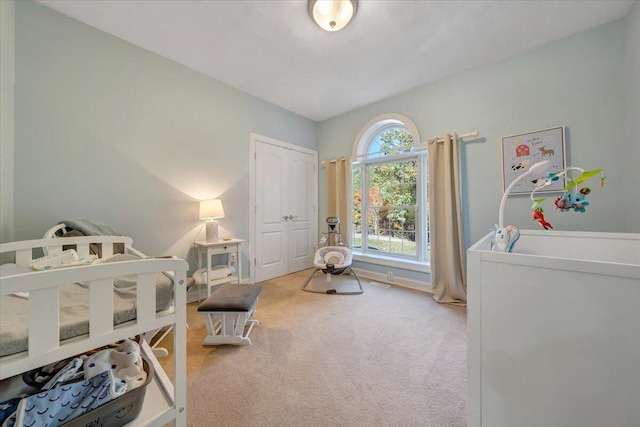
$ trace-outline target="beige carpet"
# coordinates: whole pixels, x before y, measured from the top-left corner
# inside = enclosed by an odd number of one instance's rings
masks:
[[[195,426],[466,426],[466,308],[436,304],[429,294],[398,287],[383,288],[362,280],[365,291],[363,295],[328,295],[304,292],[300,289],[312,270],[307,271],[264,282],[256,317],[261,323],[251,334],[252,345],[240,347],[229,346],[205,347],[201,345],[207,331],[194,303],[188,305],[188,425]],[[168,357],[162,361],[170,373],[173,361]],[[166,339],[164,343],[170,346],[172,339]]]

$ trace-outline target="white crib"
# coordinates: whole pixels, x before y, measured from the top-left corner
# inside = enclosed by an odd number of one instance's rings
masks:
[[[490,252],[491,233],[468,249],[468,427],[581,426],[640,426],[640,234],[570,232],[521,230],[521,236],[512,253]]]
[[[175,361],[173,383],[166,374],[145,341],[141,345],[148,359],[154,364],[155,380],[148,386],[141,414],[131,425],[144,425],[161,426],[174,420],[177,426],[186,426],[186,274],[189,265],[184,261],[176,259],[141,259],[131,261],[30,272],[3,277],[0,281],[0,296],[8,296],[17,292],[29,292],[28,350],[0,358],[0,381],[34,368],[130,337],[142,335],[146,332],[169,326],[174,326],[174,353]],[[89,334],[60,341],[59,293],[61,286],[78,282],[89,282]],[[114,307],[107,302],[113,301],[113,288],[114,276],[136,275],[136,301],[137,319],[113,326]],[[34,257],[34,250],[50,247],[60,247],[60,239],[44,239],[0,244],[0,253],[15,256],[16,264],[27,266]],[[119,236],[94,236],[90,237],[75,237],[64,239],[64,245],[76,245],[80,257],[89,255],[89,243],[102,245],[102,257],[112,256],[113,243],[123,243],[129,252],[134,252],[131,238]],[[172,309],[156,312],[156,284],[155,275],[159,272],[173,272],[174,282],[174,304]]]

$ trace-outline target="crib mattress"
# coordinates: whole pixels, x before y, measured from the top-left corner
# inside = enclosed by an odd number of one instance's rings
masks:
[[[26,351],[28,347],[28,300],[12,295],[0,296],[0,357]],[[89,333],[89,294],[88,285],[75,283],[62,286],[60,290],[60,339],[64,340]],[[135,276],[121,276],[114,278],[114,294],[113,298],[114,316],[114,325],[136,319],[136,291]],[[162,311],[170,308],[173,300],[173,283],[165,274],[157,273],[156,278],[156,311]],[[127,260],[132,258],[124,258],[120,260]]]

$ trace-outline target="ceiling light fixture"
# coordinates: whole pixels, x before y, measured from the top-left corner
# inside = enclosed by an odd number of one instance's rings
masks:
[[[308,10],[311,17],[323,30],[331,32],[339,31],[349,23],[357,11],[357,0],[308,0]]]

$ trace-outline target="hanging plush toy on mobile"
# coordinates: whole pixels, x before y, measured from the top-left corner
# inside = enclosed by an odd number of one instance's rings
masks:
[[[536,221],[545,229],[553,228],[551,224],[545,220],[542,205],[546,198],[534,199],[535,192],[545,187],[562,178],[565,182],[564,192],[563,196],[556,198],[554,202],[555,208],[563,212],[572,211],[582,213],[586,212],[586,208],[590,203],[585,200],[587,195],[591,193],[591,188],[586,186],[579,188],[581,184],[593,177],[600,175],[600,187],[604,186],[605,177],[602,173],[602,169],[587,171],[577,167],[568,167],[556,173],[549,173],[545,178],[537,180],[535,187],[530,196],[533,202],[532,209],[532,219]],[[574,180],[569,177],[568,172],[574,170],[581,172],[580,176]]]

